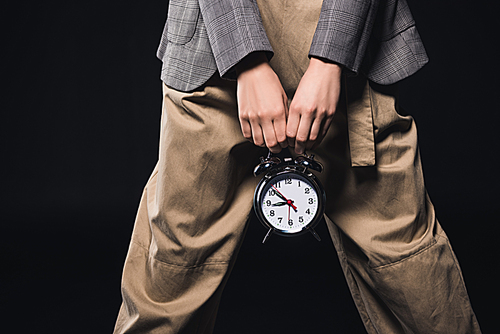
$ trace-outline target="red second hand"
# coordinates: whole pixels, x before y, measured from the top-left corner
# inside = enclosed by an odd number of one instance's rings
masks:
[[[290,221],[290,206],[288,206],[288,217],[287,222],[289,225]]]

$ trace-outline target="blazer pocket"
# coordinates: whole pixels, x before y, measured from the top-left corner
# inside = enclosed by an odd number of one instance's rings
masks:
[[[200,9],[198,4],[198,0],[170,0],[168,9],[167,24],[167,38],[169,42],[176,44],[185,44],[193,38],[200,13]]]

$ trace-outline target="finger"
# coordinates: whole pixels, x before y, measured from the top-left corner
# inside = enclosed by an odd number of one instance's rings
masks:
[[[251,127],[250,123],[246,120],[241,120],[240,118],[240,124],[243,136],[248,140],[253,142],[252,133]]]
[[[261,147],[265,146],[264,135],[263,137],[263,132],[259,123],[258,122],[250,121],[252,136],[254,144]]]
[[[330,126],[333,120],[333,117],[329,117],[325,119],[324,124],[322,128],[322,132],[321,136],[324,137],[325,137]]]
[[[306,146],[306,142],[307,142],[309,138],[312,120],[311,116],[306,115],[302,115],[298,128],[297,133],[295,140],[295,152],[298,154],[303,154],[305,150]]]
[[[300,115],[297,113],[290,111],[286,127],[286,135],[288,139],[288,145],[292,147],[295,147],[295,142],[300,120]]]
[[[262,124],[261,125],[265,143],[265,147],[266,145],[272,153],[279,153],[281,150],[281,148],[276,137],[275,130],[275,129],[272,122],[270,121],[269,121]]]
[[[324,120],[323,118],[315,118],[313,122],[311,127],[308,139],[308,141],[315,142],[319,137],[321,132],[322,124]]]
[[[284,116],[277,119],[273,122],[274,130],[277,142],[281,148],[286,148],[288,145],[286,133],[286,119],[284,115],[282,115]]]
[[[289,114],[289,107],[288,98],[285,94],[283,97],[283,101],[285,108],[285,120],[288,120]]]
[[[323,135],[323,131],[322,129],[325,122],[325,118],[317,118],[313,120],[313,122],[308,139],[305,146],[307,151],[308,150],[309,150],[316,146],[316,142],[321,142]]]
[[[282,117],[278,119],[278,123],[275,127],[279,129],[276,133],[276,135],[281,147],[284,148],[288,147],[288,143],[286,131],[287,129],[287,121],[289,113],[288,103],[288,99],[286,95],[284,93],[283,95],[283,104],[285,113],[284,113],[283,117]]]
[[[332,124],[333,120],[333,116],[331,117],[325,117],[322,122],[319,133],[318,137],[312,144],[311,142],[311,147],[307,147],[308,150],[312,150],[317,148],[321,143],[326,136],[330,126]]]

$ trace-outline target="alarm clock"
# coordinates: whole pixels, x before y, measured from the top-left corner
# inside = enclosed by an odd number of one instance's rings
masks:
[[[326,195],[321,183],[311,171],[321,172],[323,168],[321,164],[314,160],[314,156],[303,155],[296,158],[286,157],[282,159],[269,153],[267,158],[261,157],[261,163],[254,168],[254,176],[265,173],[256,188],[254,194],[253,205],[257,218],[269,230],[262,241],[264,244],[273,233],[282,236],[297,236],[309,232],[319,241],[321,240],[314,228],[323,217]]]

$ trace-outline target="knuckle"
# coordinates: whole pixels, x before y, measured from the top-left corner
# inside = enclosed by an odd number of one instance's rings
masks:
[[[300,114],[303,109],[305,109],[300,106],[301,105],[296,104],[292,104],[289,109],[289,113],[292,114]]]
[[[302,135],[297,135],[296,140],[299,143],[305,143],[307,141],[307,137]]]
[[[255,114],[255,118],[260,119],[265,119],[267,115],[266,111],[262,110],[260,110]]]
[[[273,117],[273,118],[277,118],[281,117],[285,114],[285,110],[283,106],[279,106],[281,107],[274,108],[271,113]]]
[[[336,109],[334,108],[330,108],[332,109],[328,109],[326,112],[327,117],[333,117],[336,111]]]
[[[325,109],[321,111],[321,116],[325,118],[329,118],[333,117],[334,113],[335,113],[335,109]]]
[[[320,108],[322,109],[317,109],[316,112],[316,116],[322,118],[326,116],[327,115],[327,111],[328,110],[324,109]]]
[[[277,142],[275,141],[268,141],[266,146],[270,148],[275,148],[279,146]]]
[[[280,143],[282,143],[286,141],[287,140],[287,136],[284,134],[279,135],[277,137],[277,141]]]
[[[317,113],[317,109],[313,106],[305,106],[302,110],[304,111],[302,112],[304,115],[308,115],[311,116],[316,114]]]
[[[277,146],[278,145],[277,138],[276,140],[275,136],[269,136],[265,138],[266,144],[269,147]]]
[[[259,139],[260,140],[254,140],[254,144],[258,146],[265,146],[264,143],[264,141]]]
[[[247,108],[242,108],[240,107],[238,111],[239,117],[242,118],[248,118],[249,112]]]
[[[259,118],[258,113],[249,113],[248,116],[248,120],[251,122],[257,121]]]
[[[272,147],[274,148],[269,148],[271,152],[276,154],[281,152],[281,147]]]
[[[260,111],[258,113],[259,118],[262,119],[270,120],[278,118],[284,114],[284,109],[280,109],[279,107],[275,107],[277,108],[272,108]]]

